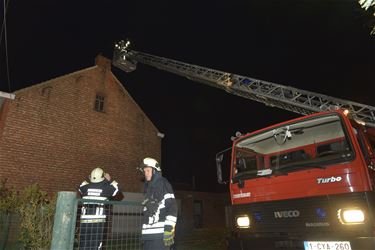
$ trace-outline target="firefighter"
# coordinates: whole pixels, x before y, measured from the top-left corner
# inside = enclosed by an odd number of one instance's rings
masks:
[[[156,250],[169,249],[174,242],[174,232],[177,219],[177,205],[171,185],[166,178],[162,177],[161,168],[157,161],[152,158],[144,158],[139,169],[144,173],[145,183],[145,198],[143,202],[143,221],[142,228],[143,250]]]
[[[91,200],[86,202],[84,201],[81,209],[80,224],[80,236],[79,249],[92,250],[102,248],[103,233],[104,231],[106,219],[105,205],[101,202],[109,199],[108,198],[116,196],[119,192],[118,183],[115,181],[110,182],[111,178],[109,174],[104,172],[103,168],[94,168],[89,177],[90,182],[84,181],[78,188],[83,200]]]

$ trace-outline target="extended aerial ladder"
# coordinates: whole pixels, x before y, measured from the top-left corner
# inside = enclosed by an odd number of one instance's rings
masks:
[[[138,62],[191,79],[191,80],[203,83],[213,87],[220,88],[232,94],[263,103],[268,106],[276,107],[303,115],[335,109],[344,109],[348,110],[350,115],[358,122],[367,126],[375,127],[375,107],[312,92],[261,80],[208,68],[148,54],[141,52],[128,49],[130,42],[120,41],[115,46],[113,64],[126,72],[134,71]]]

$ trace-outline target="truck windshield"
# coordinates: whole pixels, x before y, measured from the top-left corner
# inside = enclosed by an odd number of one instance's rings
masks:
[[[234,151],[235,159],[233,163],[233,180],[256,178],[275,175],[284,175],[290,172],[304,170],[310,168],[325,168],[331,165],[351,160],[354,154],[339,116],[334,114],[308,119],[282,126],[276,127],[270,130],[252,135],[238,142],[235,146]]]

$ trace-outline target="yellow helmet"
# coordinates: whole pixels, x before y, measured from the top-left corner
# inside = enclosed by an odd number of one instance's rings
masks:
[[[104,180],[104,176],[105,174],[103,169],[101,168],[97,168],[93,169],[90,175],[90,180],[92,183],[96,183],[100,182]]]

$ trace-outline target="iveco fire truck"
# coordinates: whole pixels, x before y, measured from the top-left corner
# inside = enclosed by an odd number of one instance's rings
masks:
[[[227,92],[272,106],[304,115],[300,118],[282,123],[247,134],[235,137],[231,148],[229,185],[232,205],[227,211],[227,220],[231,233],[228,242],[228,249],[256,249],[267,250],[271,249],[340,250],[366,250],[375,249],[375,128],[375,107],[269,82],[152,55],[129,49],[129,42],[121,41],[115,45],[113,64],[126,72],[135,71],[137,63],[142,63],[215,87],[223,89]],[[218,179],[222,184],[222,172],[223,152],[216,156]]]
[[[230,249],[303,249],[307,250],[336,249],[340,250],[357,249],[366,250],[375,249],[375,192],[375,132],[374,128],[364,126],[350,118],[348,111],[321,112],[278,124],[240,137],[235,140],[232,147],[230,189],[232,205],[229,210],[229,220],[232,233],[229,243]],[[223,155],[218,155],[218,164]]]

